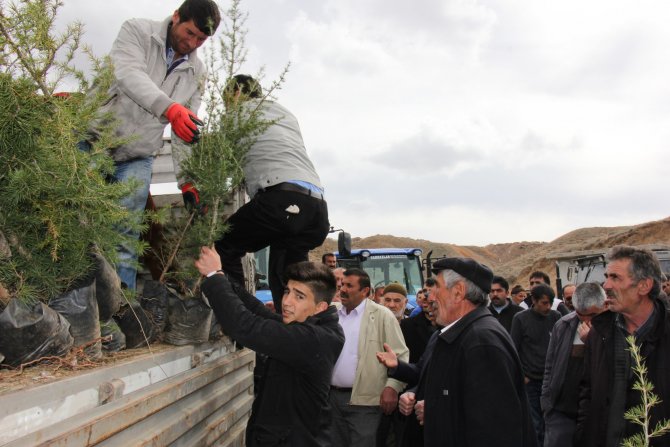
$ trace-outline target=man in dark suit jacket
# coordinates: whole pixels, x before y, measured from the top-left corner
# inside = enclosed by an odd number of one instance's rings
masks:
[[[432,265],[438,284],[437,291],[438,311],[437,322],[445,326],[436,339],[430,360],[419,380],[424,383],[424,401],[417,401],[415,408],[417,416],[424,424],[424,443],[425,447],[440,446],[487,447],[491,446],[534,447],[537,443],[531,420],[521,364],[509,334],[495,320],[486,308],[493,277],[491,270],[469,258],[445,258]]]
[[[428,301],[424,299],[422,300],[417,299],[417,303],[421,306],[422,311],[416,315],[401,320],[400,325],[406,345],[409,349],[409,363],[415,363],[419,361],[425,350],[427,342],[437,328],[429,318],[428,313]]]
[[[524,309],[513,303],[508,296],[509,284],[502,276],[494,276],[492,282],[491,291],[489,295],[491,302],[488,308],[491,313],[510,334],[511,328],[513,318],[516,313],[520,312]]]
[[[622,444],[623,440],[643,431],[640,426],[624,418],[626,410],[643,403],[641,393],[633,385],[636,380],[630,365],[634,365],[626,338],[633,335],[646,367],[646,380],[654,385],[654,392],[660,400],[649,412],[649,427],[655,427],[670,416],[670,314],[660,299],[661,283],[661,268],[657,258],[650,250],[628,246],[618,246],[611,249],[607,256],[606,279],[603,285],[607,297],[605,303],[608,309],[591,320],[592,326],[585,345],[584,367],[585,371],[581,384],[576,434],[574,446],[583,447],[600,447]],[[649,445],[656,447],[670,447],[670,437],[666,434],[650,440]]]

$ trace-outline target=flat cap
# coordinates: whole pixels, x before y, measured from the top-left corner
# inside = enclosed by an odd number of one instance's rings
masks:
[[[437,273],[443,270],[452,270],[469,280],[480,288],[486,293],[490,292],[492,283],[493,275],[492,271],[486,266],[477,262],[470,258],[452,257],[454,258],[444,258],[437,261],[432,265],[432,269],[433,273]]]

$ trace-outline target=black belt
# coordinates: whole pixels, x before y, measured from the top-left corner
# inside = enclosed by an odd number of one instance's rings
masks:
[[[319,192],[315,192],[309,189],[304,187],[297,184],[287,182],[283,182],[263,189],[263,191],[279,190],[296,192],[305,195],[316,198],[322,200],[324,199],[323,194]]]
[[[352,392],[352,388],[333,386],[335,385],[331,385],[330,388],[331,390],[343,392]]]

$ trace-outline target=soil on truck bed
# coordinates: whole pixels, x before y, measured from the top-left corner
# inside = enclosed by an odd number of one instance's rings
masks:
[[[99,367],[112,365],[133,359],[142,355],[163,353],[177,347],[173,345],[157,343],[148,347],[129,349],[113,353],[103,353],[103,358],[96,360],[91,360],[81,355],[75,355],[71,353],[58,359],[53,357],[38,363],[32,364],[23,368],[12,368],[0,369],[0,395],[19,390],[56,381],[60,379],[73,377]]]

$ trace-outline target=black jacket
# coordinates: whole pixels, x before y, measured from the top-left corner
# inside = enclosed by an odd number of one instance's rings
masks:
[[[592,447],[605,446],[609,412],[610,398],[614,369],[614,345],[613,336],[615,329],[615,313],[607,311],[592,319],[592,328],[586,343],[585,360],[585,371],[580,390],[580,400],[575,445]],[[651,424],[653,428],[660,419],[670,419],[670,314],[659,300],[654,300],[657,314],[652,330],[641,342],[641,354],[646,359],[647,377],[654,385],[654,391],[663,401],[651,410]],[[635,378],[631,378],[627,394],[626,408],[639,404],[639,394],[631,389]],[[651,446],[670,446],[670,434],[659,438],[652,438]],[[627,422],[624,437],[640,432],[640,427]]]
[[[389,376],[400,381],[407,383],[407,391],[411,391],[416,393],[418,399],[422,399],[423,391],[418,389],[418,385],[422,376],[426,369],[427,365],[430,361],[435,344],[439,333],[435,331],[428,341],[423,354],[416,363],[408,363],[398,359],[398,366],[394,369],[388,371]]]
[[[422,312],[414,316],[400,320],[400,327],[407,346],[409,350],[409,363],[414,363],[418,362],[422,355],[431,336],[435,332],[436,328],[431,322]]]
[[[543,380],[541,399],[541,407],[545,415],[552,410],[561,392],[564,383],[566,372],[572,351],[575,334],[580,321],[576,313],[573,312],[565,316],[555,323],[550,340],[545,362],[545,370]]]
[[[562,317],[559,312],[552,310],[546,315],[542,315],[531,308],[519,313],[514,316],[510,335],[518,354],[524,369],[525,376],[531,379],[542,380],[544,374],[546,355],[548,349],[551,333],[555,323]]]
[[[432,333],[419,360],[415,363],[406,363],[399,359],[397,368],[389,371],[389,376],[403,382],[407,383],[408,391],[415,393],[417,401],[423,400],[424,392],[423,386],[418,386],[425,384],[422,378],[430,361],[435,344],[440,331],[436,328]],[[406,418],[401,441],[398,445],[405,447],[412,447],[424,445],[423,436],[423,428],[418,422],[414,413],[413,413]]]
[[[495,309],[491,303],[488,308],[491,313],[510,334],[511,331],[512,321],[515,314],[524,310],[523,308],[515,304],[508,298],[508,304],[499,314]]]
[[[247,427],[246,446],[318,446],[317,436],[330,422],[328,395],[333,369],[344,343],[344,335],[334,306],[309,318],[303,323],[284,324],[281,316],[269,310],[253,296],[236,284],[232,285],[223,275],[215,275],[203,281],[202,290],[208,299],[224,332],[251,349],[268,356]]]
[[[485,307],[479,307],[464,316],[453,326],[438,337],[424,377],[425,391],[424,446],[491,447],[524,447],[536,445],[536,437],[531,421],[520,361],[509,335]]]

